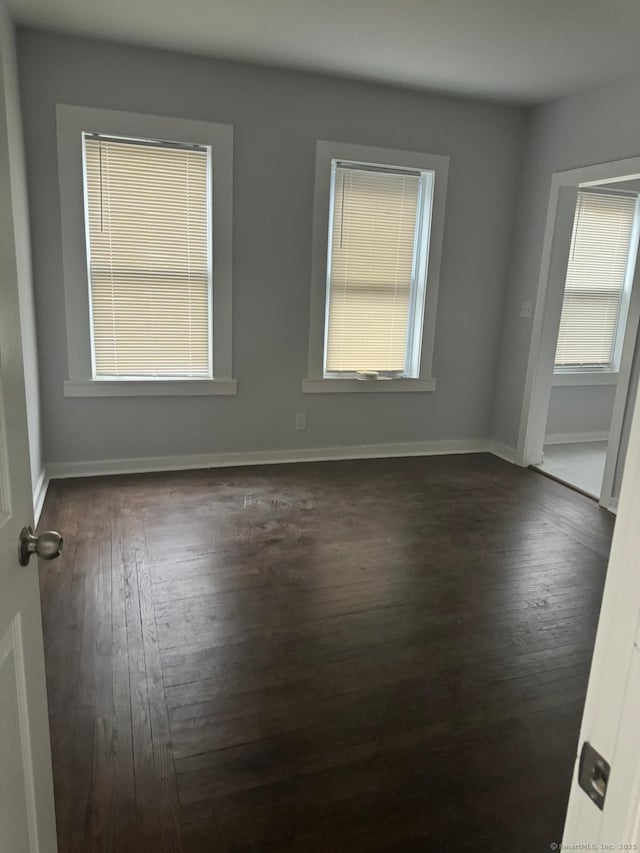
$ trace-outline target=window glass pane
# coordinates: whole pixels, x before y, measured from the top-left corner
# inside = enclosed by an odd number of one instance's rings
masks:
[[[123,376],[146,377],[166,376],[210,377],[209,305],[210,288],[208,184],[209,159],[207,150],[144,144],[84,136],[85,175],[94,372],[95,377]]]
[[[579,192],[574,222],[555,363],[559,366],[610,366],[614,358],[614,350],[626,279],[637,199],[631,196]]]
[[[416,224],[419,213],[421,183],[420,174],[376,170],[346,164],[336,166],[333,187],[332,225],[330,234],[329,287],[326,358],[326,372],[353,371],[404,371],[415,274]]]

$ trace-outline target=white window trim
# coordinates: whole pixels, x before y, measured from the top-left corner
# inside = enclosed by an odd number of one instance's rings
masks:
[[[231,125],[58,104],[57,109],[58,166],[60,196],[67,342],[69,379],[64,382],[64,395],[72,397],[109,396],[162,396],[216,394],[236,394],[237,382],[232,377],[232,269],[233,129]],[[166,378],[152,379],[94,379],[92,375],[89,294],[83,197],[82,131],[209,145],[212,150],[212,180],[215,186],[212,198],[213,291],[211,305],[213,379]]]
[[[312,268],[308,373],[301,386],[304,393],[320,393],[423,392],[436,390],[436,380],[432,375],[432,368],[439,283],[449,162],[449,157],[445,156],[326,141],[317,141],[312,246]],[[324,377],[324,348],[327,283],[328,236],[330,212],[331,163],[334,159],[403,167],[434,172],[434,181],[422,341],[419,376],[415,378],[374,379],[362,380],[350,378]]]
[[[590,370],[581,371],[571,370],[562,371],[556,370],[553,376],[552,383],[552,387],[587,386],[612,385],[617,384],[619,377],[619,370],[603,369],[598,371]]]

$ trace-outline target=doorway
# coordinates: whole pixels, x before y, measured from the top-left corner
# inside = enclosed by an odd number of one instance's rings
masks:
[[[638,378],[637,338],[640,309],[640,278],[636,264],[640,231],[640,157],[553,174],[517,456],[518,463],[532,467],[598,500],[601,505],[615,512],[626,451],[626,439]]]

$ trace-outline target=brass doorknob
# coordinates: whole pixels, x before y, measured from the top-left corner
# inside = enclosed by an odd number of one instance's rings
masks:
[[[35,554],[42,559],[51,560],[59,556],[63,548],[63,538],[61,534],[55,531],[47,531],[38,535],[34,534],[34,530],[30,527],[24,527],[20,533],[19,542],[18,554],[20,565],[27,566],[32,555]]]

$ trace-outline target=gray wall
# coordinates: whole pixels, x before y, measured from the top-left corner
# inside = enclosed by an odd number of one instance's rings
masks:
[[[519,108],[414,92],[315,75],[275,70],[26,30],[19,34],[19,61],[28,158],[46,460],[58,462],[233,451],[489,437],[515,201],[524,138],[525,112]],[[64,399],[62,386],[67,372],[54,109],[57,102],[233,123],[235,130],[234,288],[234,373],[240,384],[237,398]],[[436,393],[412,394],[301,395],[307,360],[315,140],[326,139],[450,155],[451,163],[434,364],[438,385]],[[294,412],[308,411],[308,429],[303,434],[294,432]]]
[[[608,432],[610,428],[616,391],[616,385],[595,385],[591,386],[552,387],[546,430],[546,435],[553,435],[571,433],[587,433]]]
[[[532,110],[528,120],[526,152],[523,162],[522,179],[508,293],[505,308],[503,334],[497,379],[492,431],[494,438],[511,447],[516,447],[520,419],[531,332],[531,321],[519,318],[521,302],[535,300],[537,288],[546,215],[552,172],[640,155],[640,75],[622,80]]]
[[[6,113],[13,213],[14,222],[24,368],[32,486],[34,490],[43,471],[36,335],[31,263],[31,256],[25,163],[15,49],[14,28],[9,19],[4,3],[0,0],[0,54],[5,90]]]

